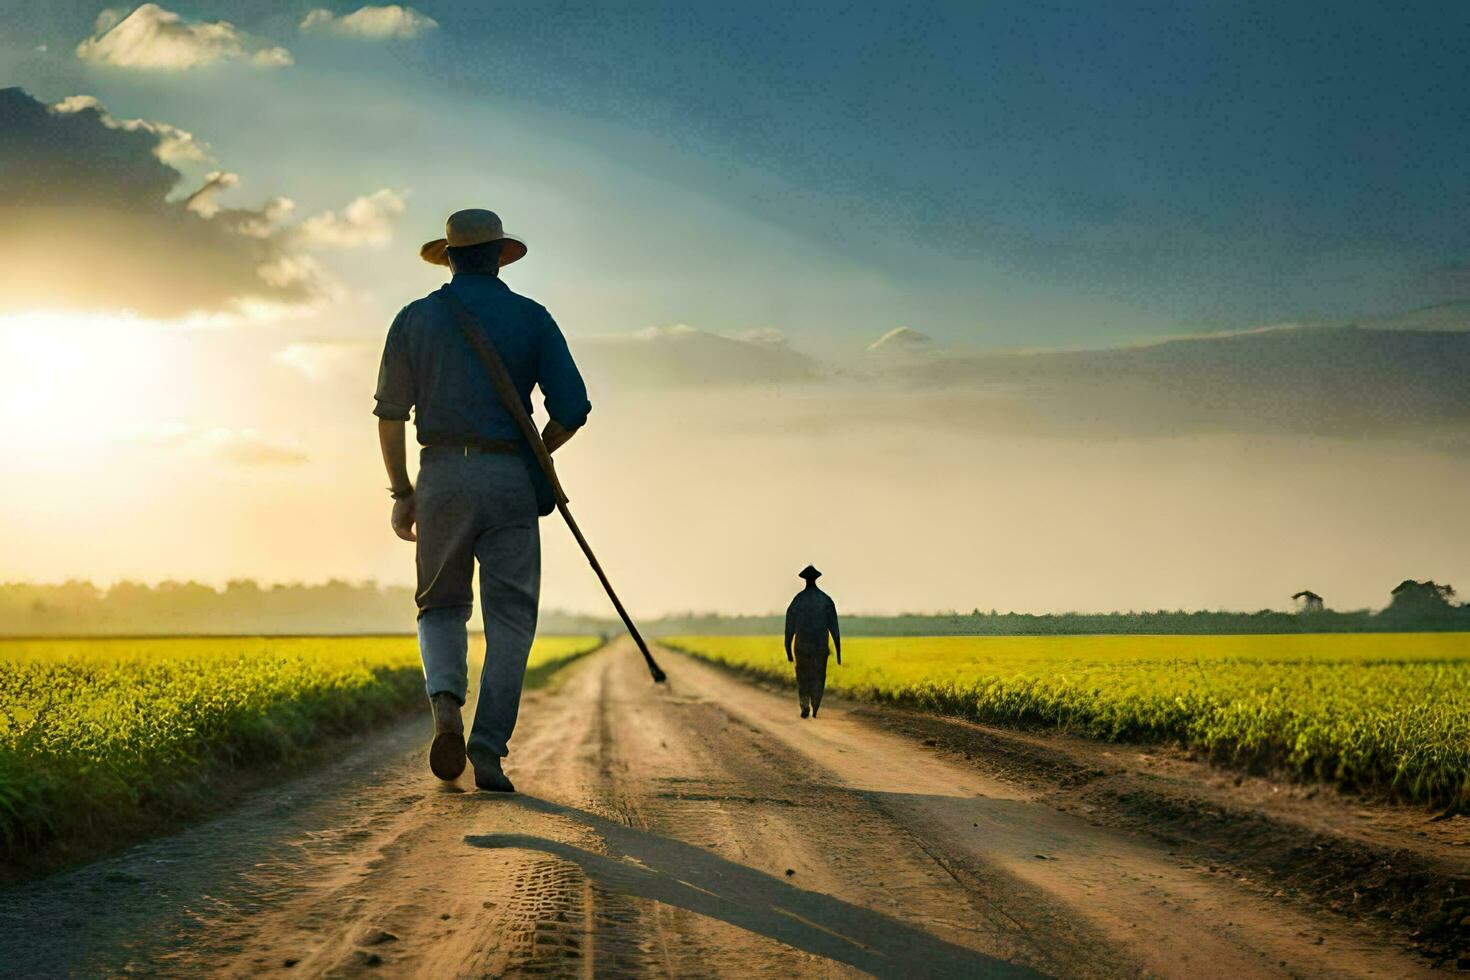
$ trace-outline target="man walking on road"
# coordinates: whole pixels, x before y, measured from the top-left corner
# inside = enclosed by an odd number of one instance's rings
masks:
[[[837,614],[834,601],[815,584],[821,573],[809,564],[799,574],[807,583],[806,587],[793,598],[786,613],[784,640],[788,663],[794,659],[802,718],[816,717],[824,693],[827,665],[829,632],[835,648],[837,663],[841,666],[840,635]]]
[[[423,245],[420,255],[430,263],[450,266],[452,282],[403,308],[388,330],[376,392],[379,438],[393,499],[391,525],[400,538],[417,542],[418,639],[435,726],[429,766],[436,776],[449,781],[461,775],[468,755],[478,788],[511,793],[515,789],[501,767],[516,720],[527,659],[536,628],[540,578],[539,518],[556,506],[550,487],[442,292],[446,291],[470,310],[504,361],[528,414],[532,387],[540,385],[550,419],[541,434],[551,452],[567,442],[585,422],[590,408],[585,385],[556,323],[542,306],[509,290],[498,271],[526,255],[526,244],[504,232],[498,215],[475,208],[450,215],[445,237]],[[468,621],[473,604],[472,577],[478,560],[486,646],[477,707],[467,748],[461,713],[467,694]],[[412,409],[421,452],[417,487],[410,480],[406,465],[405,424]]]

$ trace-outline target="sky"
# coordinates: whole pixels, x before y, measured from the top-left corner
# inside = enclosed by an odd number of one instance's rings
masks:
[[[813,560],[843,608],[874,611],[992,608],[1030,611],[1288,607],[1290,593],[1310,587],[1340,609],[1379,605],[1402,577],[1470,582],[1470,518],[1458,489],[1470,483],[1470,61],[1470,9],[1461,4],[799,4],[431,3],[379,6],[170,2],[162,5],[0,4],[0,441],[12,535],[0,551],[0,579],[412,580],[411,553],[390,534],[370,410],[377,355],[394,312],[444,279],[415,255],[458,207],[493,207],[531,248],[505,279],[552,310],[589,378],[594,417],[559,462],[582,525],[635,612],[777,610]],[[545,604],[603,612],[605,603],[562,528],[545,522]]]

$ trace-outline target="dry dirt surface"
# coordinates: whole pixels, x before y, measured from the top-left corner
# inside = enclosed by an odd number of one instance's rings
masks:
[[[428,715],[360,742],[333,765],[256,795],[217,818],[68,873],[0,891],[0,973],[25,977],[139,974],[170,976],[852,976],[1413,976],[1430,972],[1429,962],[1390,940],[1374,924],[1266,893],[1248,882],[1214,872],[1153,835],[1063,807],[1034,771],[1009,779],[872,709],[830,702],[815,722],[799,719],[794,699],[665,650],[669,684],[655,687],[626,639],[572,665],[554,688],[528,695],[507,768],[522,792],[510,797],[475,792],[468,772],[458,785],[439,784],[427,771]]]

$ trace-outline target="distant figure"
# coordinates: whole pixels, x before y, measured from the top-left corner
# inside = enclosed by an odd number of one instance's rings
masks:
[[[821,573],[809,564],[799,574],[807,583],[806,587],[793,598],[786,613],[784,642],[788,661],[794,661],[798,686],[802,718],[815,718],[824,693],[827,665],[829,632],[835,647],[837,663],[841,665],[840,638],[837,612],[833,600],[815,585]]]

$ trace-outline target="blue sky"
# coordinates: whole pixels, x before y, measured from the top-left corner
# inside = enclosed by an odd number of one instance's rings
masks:
[[[642,611],[780,609],[796,568],[816,562],[850,610],[1278,607],[1308,586],[1339,608],[1375,605],[1405,576],[1465,584],[1470,464],[1470,4],[1256,3],[415,3],[412,10],[308,0],[126,6],[59,1],[0,7],[0,415],[23,422],[0,431],[18,523],[0,578],[409,579],[410,556],[389,532],[370,407],[378,351],[392,314],[445,277],[416,254],[458,207],[492,206],[531,247],[505,278],[554,312],[590,380],[593,422],[558,461],[583,524],[612,558],[626,599]],[[573,545],[547,530],[547,604],[602,611],[604,600]],[[1257,325],[1320,320],[1375,328],[1230,333]],[[900,325],[932,337],[866,350]]]
[[[568,270],[602,298],[570,301],[590,332],[680,320],[724,330],[771,325],[800,336],[869,338],[899,323],[980,346],[1100,345],[1166,333],[1395,310],[1457,297],[1466,280],[1449,271],[1470,263],[1470,184],[1461,177],[1470,140],[1470,7],[1460,4],[1106,3],[824,4],[423,4],[441,27],[411,42],[386,45],[299,36],[295,26],[311,4],[217,3],[171,8],[194,20],[222,19],[293,50],[297,64],[275,73],[226,68],[161,78],[81,65],[69,52],[98,13],[94,6],[58,4],[8,19],[7,79],[51,100],[81,86],[120,114],[159,117],[208,135],[220,158],[246,178],[238,196],[278,191],[328,206],[358,181],[410,189],[406,226],[429,233],[446,207],[485,202],[566,263],[540,266],[551,289]]]

